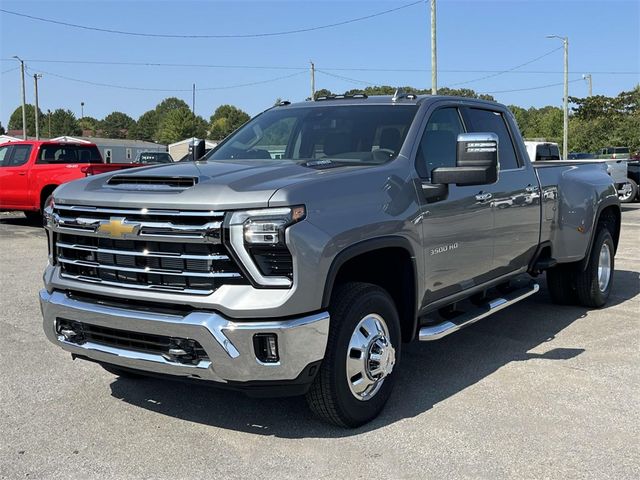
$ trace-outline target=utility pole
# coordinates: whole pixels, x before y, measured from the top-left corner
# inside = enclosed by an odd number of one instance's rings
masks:
[[[194,115],[195,117],[195,103],[196,89],[196,85],[197,84],[193,83],[192,94],[192,112]]]
[[[85,103],[83,102],[81,102],[81,119],[85,118],[84,117],[84,107]]]
[[[22,98],[22,115],[23,135],[23,139],[26,140],[27,138],[26,113],[26,104],[25,81],[25,70],[24,61],[17,56],[12,56],[20,62],[21,66],[21,76]]]
[[[315,101],[315,66],[313,62],[314,61],[310,61],[311,87],[311,101]]]
[[[38,88],[38,79],[42,78],[42,75],[37,73],[33,75],[34,79],[35,95],[35,134],[36,140],[40,140],[39,129],[39,111]]]
[[[436,0],[431,0],[431,94],[436,96],[437,92],[437,55],[436,32]]]
[[[592,75],[590,74],[584,74],[583,77],[583,79],[587,80],[588,84],[588,97],[591,97],[592,95]]]
[[[568,70],[569,72],[568,63],[568,46],[569,44],[568,37],[563,37],[556,35],[548,35],[547,38],[556,38],[563,41],[564,51],[564,87],[563,110],[563,159],[568,159]]]
[[[51,138],[51,110],[49,109],[47,109],[48,123],[48,137]]]

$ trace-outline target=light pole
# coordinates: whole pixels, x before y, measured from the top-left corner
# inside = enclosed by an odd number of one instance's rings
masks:
[[[48,137],[51,138],[51,110],[49,109],[47,109],[48,125]]]
[[[40,136],[39,135],[39,113],[38,80],[43,76],[40,74],[34,74],[35,97],[35,132],[36,140],[39,140]]]
[[[432,95],[437,95],[437,55],[436,32],[436,0],[431,0],[431,84],[431,91]]]
[[[590,74],[583,74],[582,78],[588,82],[588,97],[591,97],[592,95],[592,75]]]
[[[563,159],[567,160],[568,154],[568,42],[569,44],[568,37],[564,37],[556,35],[549,35],[545,38],[556,38],[563,41],[564,49],[564,84],[563,113]]]
[[[27,138],[26,113],[26,107],[25,78],[25,70],[24,61],[17,56],[13,56],[13,58],[18,60],[21,65],[21,77],[22,99],[22,113],[23,139],[26,140]]]
[[[84,117],[84,107],[85,103],[83,102],[81,102],[81,119],[85,118]]]

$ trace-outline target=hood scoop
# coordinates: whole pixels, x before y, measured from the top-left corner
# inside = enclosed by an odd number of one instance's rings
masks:
[[[154,176],[128,175],[115,175],[108,180],[107,185],[113,188],[117,189],[141,191],[178,190],[184,190],[192,187],[196,185],[199,180],[195,177]]]

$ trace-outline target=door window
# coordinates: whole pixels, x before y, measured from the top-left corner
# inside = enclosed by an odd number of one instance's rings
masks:
[[[416,168],[422,178],[430,178],[433,169],[441,167],[456,167],[457,134],[463,133],[464,129],[457,108],[442,108],[434,112],[431,116],[428,122],[419,145],[416,160]]]
[[[13,151],[11,156],[10,165],[13,166],[20,166],[25,164],[28,160],[31,152],[32,146],[30,145],[14,145]]]
[[[9,166],[9,162],[11,155],[10,156],[11,150],[11,146],[2,146],[4,147],[0,147],[0,167]]]
[[[499,139],[498,156],[501,170],[517,169],[519,166],[511,136],[508,129],[503,116],[500,112],[473,108],[470,108],[465,111],[465,119],[467,122],[468,132],[489,132],[497,134]]]

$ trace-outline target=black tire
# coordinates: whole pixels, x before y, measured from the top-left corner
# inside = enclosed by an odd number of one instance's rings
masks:
[[[41,212],[39,211],[23,211],[24,214],[30,224],[43,226],[43,217]]]
[[[560,305],[575,305],[578,301],[575,282],[576,282],[576,266],[573,262],[569,264],[560,264],[546,271],[546,276],[548,289],[553,302]]]
[[[387,292],[376,285],[352,282],[340,285],[332,297],[330,308],[331,321],[328,342],[324,360],[316,377],[306,396],[308,404],[312,411],[325,421],[344,427],[356,428],[372,420],[382,411],[392,391],[400,358],[401,335],[399,319],[395,304]],[[395,351],[395,369],[386,376],[376,392],[366,400],[358,399],[352,391],[347,374],[347,356],[351,338],[360,322],[370,314],[375,314],[382,318],[388,330],[390,343]]]
[[[593,244],[586,269],[576,272],[576,291],[579,303],[585,307],[599,308],[605,305],[609,297],[613,285],[614,269],[615,265],[614,256],[615,249],[612,237],[608,229],[604,228],[600,228],[596,233],[596,237]],[[608,250],[609,277],[604,288],[600,285],[599,278],[599,265],[601,253],[605,245]]]
[[[622,198],[620,198],[621,203],[630,203],[635,202],[638,197],[638,186],[636,182],[632,179],[628,178],[626,183],[627,183],[632,186],[631,187],[631,192],[628,197]]]
[[[134,379],[139,379],[144,378],[144,375],[135,372],[127,369],[112,365],[100,364],[105,370],[114,375],[125,378]]]

